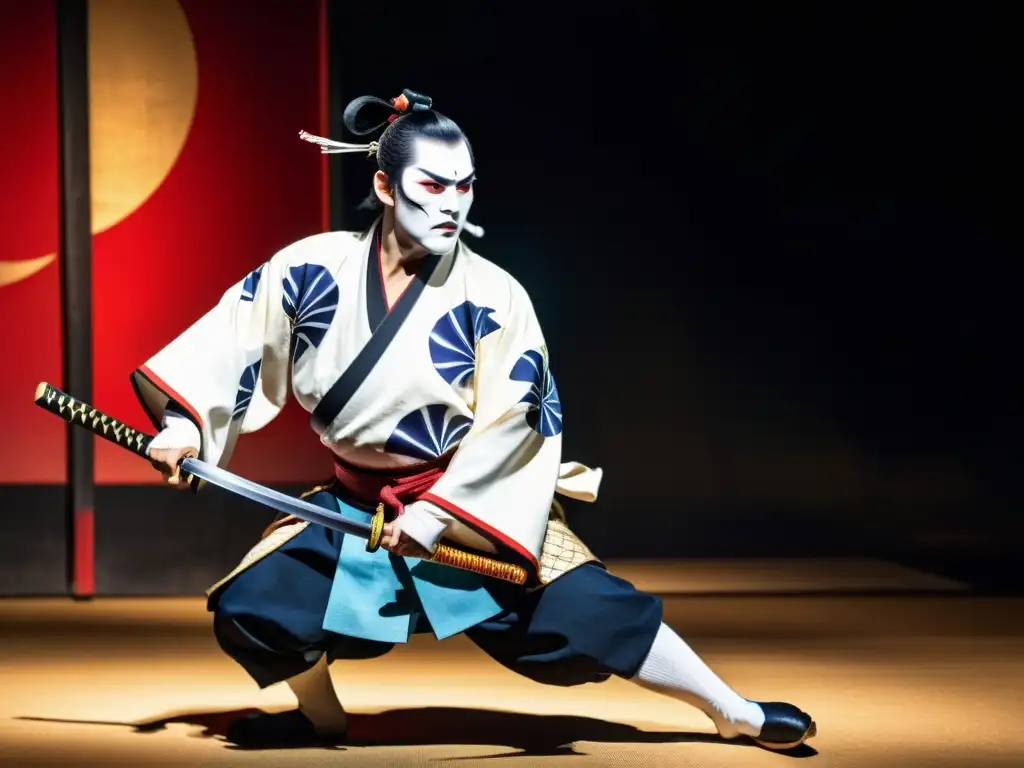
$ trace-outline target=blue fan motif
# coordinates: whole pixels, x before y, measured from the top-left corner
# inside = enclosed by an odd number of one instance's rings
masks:
[[[432,361],[436,371],[445,381],[454,386],[468,386],[472,384],[475,367],[477,342],[502,327],[490,316],[495,311],[488,307],[478,307],[468,300],[447,312],[435,324],[429,337],[429,347]]]
[[[232,413],[232,420],[237,420],[243,417],[251,401],[257,385],[262,359],[255,362],[244,369],[239,382],[234,409]]]
[[[404,416],[385,445],[386,452],[413,457],[426,461],[439,457],[455,446],[464,438],[472,423],[471,419],[442,404],[432,404]]]
[[[546,356],[537,350],[530,350],[522,355],[513,367],[509,379],[530,383],[530,389],[519,402],[526,403],[530,406],[526,416],[528,425],[544,437],[554,437],[562,432],[562,409],[555,381],[550,371]]]
[[[283,308],[286,314],[294,323],[292,333],[292,359],[293,365],[309,347],[316,348],[323,339],[333,319],[339,303],[339,289],[333,278],[324,266],[304,264],[290,268],[284,282]]]
[[[240,300],[251,303],[254,299],[264,266],[262,265],[249,273],[243,282]]]

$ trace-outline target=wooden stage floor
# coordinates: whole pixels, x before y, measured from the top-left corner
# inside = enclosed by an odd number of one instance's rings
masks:
[[[216,646],[201,598],[103,599],[78,604],[64,599],[0,599],[0,765],[29,768],[39,766],[436,766],[507,765],[523,768],[568,766],[778,766],[805,759],[811,766],[853,768],[981,768],[1024,765],[1018,725],[1024,708],[1024,599],[972,597],[946,582],[878,563],[805,563],[657,565],[621,564],[621,571],[665,594],[666,618],[738,691],[753,699],[788,699],[815,714],[820,736],[793,754],[773,754],[746,743],[719,741],[705,717],[682,704],[619,681],[570,689],[544,688],[496,666],[462,637],[440,642],[424,636],[376,661],[336,663],[334,681],[351,713],[354,745],[333,749],[242,751],[219,736],[232,712],[248,708],[283,709],[293,705],[283,685],[260,692]],[[825,591],[859,586],[878,592],[867,596]],[[733,596],[713,587],[730,572]],[[680,582],[703,594],[678,594]],[[917,594],[899,594],[900,583]]]

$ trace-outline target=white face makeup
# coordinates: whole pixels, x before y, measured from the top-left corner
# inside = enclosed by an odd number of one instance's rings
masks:
[[[473,186],[475,171],[469,149],[464,141],[452,144],[425,139],[415,139],[413,161],[402,173],[395,201],[395,216],[400,227],[416,242],[432,254],[446,254],[455,246],[462,231],[474,197]]]

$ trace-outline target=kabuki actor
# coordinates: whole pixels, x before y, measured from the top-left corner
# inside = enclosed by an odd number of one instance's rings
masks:
[[[406,89],[398,98],[359,97],[344,110],[344,126],[356,137],[380,136],[367,144],[350,144],[300,133],[327,153],[362,153],[376,159],[370,199],[380,214],[366,232],[333,231],[308,237],[283,248],[228,289],[217,304],[132,374],[138,396],[159,430],[148,455],[170,486],[195,490],[178,465],[186,455],[225,467],[240,436],[264,427],[293,399],[311,415],[311,428],[334,457],[335,477],[303,496],[317,506],[365,523],[382,503],[387,514],[380,548],[371,551],[361,538],[284,515],[275,521],[235,570],[208,591],[218,643],[262,688],[286,681],[297,698],[297,709],[236,719],[227,737],[240,745],[345,743],[348,719],[327,671],[332,660],[379,658],[415,633],[431,633],[440,640],[462,633],[504,667],[540,683],[561,686],[601,683],[614,675],[701,709],[725,739],[746,737],[769,749],[793,748],[817,732],[811,717],[792,704],[749,701],[724,683],[662,619],[662,601],[610,573],[567,526],[556,493],[591,503],[597,496],[602,471],[562,460],[563,413],[549,353],[529,295],[515,278],[465,245],[462,234],[483,234],[467,220],[474,201],[475,159],[467,136],[423,95]],[[524,568],[530,578],[522,585],[430,560],[440,543]]]

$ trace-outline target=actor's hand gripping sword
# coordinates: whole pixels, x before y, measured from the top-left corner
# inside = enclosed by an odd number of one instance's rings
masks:
[[[384,524],[384,504],[379,505],[369,524],[358,522],[305,501],[260,485],[195,458],[187,457],[178,462],[182,471],[232,492],[307,522],[320,525],[367,540],[367,551],[379,550]],[[35,404],[73,425],[79,426],[148,460],[148,448],[154,436],[134,429],[43,381],[35,391]],[[520,566],[458,549],[439,543],[429,560],[521,585],[527,582],[527,571]]]

